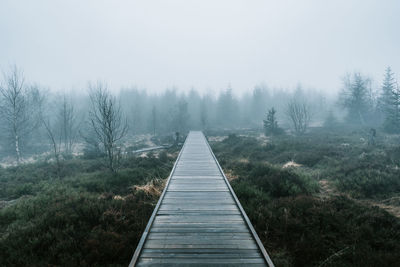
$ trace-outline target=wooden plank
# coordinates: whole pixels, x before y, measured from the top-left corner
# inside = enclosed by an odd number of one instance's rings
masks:
[[[223,228],[203,228],[195,227],[191,228],[187,227],[183,228],[160,228],[156,227],[152,228],[152,233],[248,233],[248,229],[247,228],[243,226],[239,227],[228,227],[230,226]]]
[[[172,221],[192,220],[199,221],[205,221],[218,220],[227,221],[234,220],[243,221],[242,217],[238,215],[221,215],[217,214],[211,215],[207,215],[199,213],[192,215],[171,215],[157,216],[156,218],[156,222],[157,220],[162,221],[167,221],[165,220]]]
[[[232,205],[225,205],[225,207],[217,206],[211,206],[205,205],[201,206],[181,205],[161,205],[160,210],[163,211],[210,211],[215,211],[230,210],[237,211],[238,209],[236,206]]]
[[[244,242],[240,243],[229,244],[225,243],[219,244],[210,244],[210,242],[206,244],[164,244],[156,242],[153,242],[153,240],[147,240],[144,246],[145,250],[147,248],[196,248],[194,249],[203,248],[212,248],[216,249],[225,248],[236,249],[240,248],[245,244],[247,249],[248,248],[250,249],[254,249],[258,248],[257,244],[255,242],[251,243],[242,243]]]
[[[229,256],[224,253],[216,254],[218,253],[208,254],[204,253],[200,254],[195,254],[181,253],[183,254],[177,253],[149,253],[145,250],[142,255],[143,258],[204,258],[232,258],[230,259],[239,258],[244,258],[244,256],[239,254],[230,254]],[[262,257],[261,253],[257,251],[257,252],[250,254],[246,255],[246,258],[258,258]]]
[[[185,263],[187,262],[179,263],[153,263],[149,262],[151,263],[143,263],[137,266],[143,267],[146,266],[152,266],[173,267],[177,266],[178,267],[184,266],[199,267],[197,266],[204,267],[210,266],[212,267],[221,266],[225,266],[234,267],[243,266],[243,263],[236,263],[238,264],[232,263],[228,263],[224,264],[218,263],[219,264],[213,263]],[[246,266],[255,267],[261,266],[265,266],[265,264],[253,264],[247,263]]]
[[[245,255],[255,253],[260,251],[257,249],[212,249],[208,248],[204,249],[195,249],[191,248],[179,249],[168,249],[164,248],[162,249],[146,249],[147,254],[148,253],[174,253],[185,254],[185,253],[189,254],[193,254],[197,253],[202,254],[210,254],[214,253],[219,254],[225,254],[229,255],[230,254],[241,255]]]
[[[251,239],[232,239],[234,240],[226,239],[216,239],[212,240],[208,239],[198,239],[178,238],[172,239],[148,239],[145,244],[151,247],[164,247],[167,245],[178,245],[201,246],[205,246],[209,247],[214,246],[222,246],[226,245],[233,246],[244,246],[247,248],[253,248],[251,247],[257,248],[256,243]]]
[[[194,200],[190,199],[192,200],[185,200],[185,203],[194,205],[195,204],[202,204],[215,205],[226,204],[230,204],[232,200],[230,199],[202,199]],[[178,199],[170,198],[168,199],[164,199],[163,204],[178,204],[182,202],[182,199]]]
[[[241,215],[240,211],[238,210],[229,210],[225,211],[217,210],[209,210],[205,211],[202,211],[201,214],[208,215],[218,214],[223,215],[233,215],[231,214],[237,215],[235,214]],[[158,210],[158,215],[165,215],[180,214],[184,215],[195,214],[199,214],[199,212],[197,211],[184,211],[180,210],[176,211],[172,211],[168,210],[162,211]]]
[[[207,183],[198,183],[194,184],[180,183],[181,184],[176,183],[172,183],[170,186],[169,190],[176,189],[181,189],[179,188],[186,189],[196,189],[196,191],[209,191],[213,189],[224,189],[228,190],[225,188],[227,187],[222,184],[214,183],[211,184]]]
[[[154,258],[145,258],[141,259],[143,263],[148,262],[156,263],[158,264],[169,263],[173,264],[174,263],[180,263],[191,264],[195,263],[202,264],[218,264],[222,262],[222,263],[229,264],[243,264],[255,263],[260,264],[265,263],[263,258],[262,257],[258,258],[243,258],[245,259],[237,258],[239,259],[225,257],[227,258],[220,259],[210,258]]]
[[[252,236],[248,233],[196,233],[151,233],[148,235],[148,239],[163,239],[180,237],[191,238],[200,238],[198,239],[207,238],[211,238],[209,239],[218,238],[223,238],[244,239],[252,239]]]
[[[188,191],[174,192],[170,191],[166,194],[165,198],[182,198],[191,199],[200,198],[205,199],[209,197],[216,198],[229,198],[233,200],[232,196],[227,191],[223,191],[218,193],[214,193],[211,191],[207,190],[203,190],[201,191]]]

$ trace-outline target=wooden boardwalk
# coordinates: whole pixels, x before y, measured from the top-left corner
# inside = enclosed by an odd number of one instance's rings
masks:
[[[270,259],[228,182],[207,141],[202,132],[190,132],[185,142],[171,173],[165,188],[144,232],[129,266],[261,266],[274,266]]]

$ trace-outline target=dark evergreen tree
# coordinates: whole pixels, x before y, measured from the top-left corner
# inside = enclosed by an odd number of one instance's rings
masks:
[[[265,134],[266,136],[282,134],[283,132],[283,131],[280,127],[279,129],[278,123],[276,117],[276,111],[273,106],[267,113],[266,119],[264,120],[263,121],[264,128]]]
[[[341,96],[341,104],[346,108],[348,112],[347,117],[347,122],[354,124],[365,124],[370,111],[374,107],[371,107],[371,97],[369,94],[370,79],[362,76],[360,73],[354,73],[353,77],[349,76],[345,78],[344,83],[344,87]]]
[[[379,104],[380,110],[384,116],[384,122],[383,124],[385,131],[389,132],[394,133],[400,132],[400,107],[399,90],[395,80],[394,74],[389,66],[386,71],[382,87],[381,95],[379,99]]]

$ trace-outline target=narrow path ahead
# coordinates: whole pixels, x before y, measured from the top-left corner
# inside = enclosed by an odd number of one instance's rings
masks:
[[[162,266],[224,266],[274,266],[253,228],[217,161],[202,132],[190,132],[180,153],[164,190],[134,254],[130,266],[149,266],[153,265]]]

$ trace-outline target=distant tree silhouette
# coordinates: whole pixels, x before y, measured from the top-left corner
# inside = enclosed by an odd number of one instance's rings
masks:
[[[372,102],[371,97],[369,93],[370,85],[370,79],[362,76],[360,73],[354,73],[353,76],[347,75],[344,79],[344,86],[340,96],[340,101],[343,107],[347,109],[348,113],[346,118],[349,123],[356,124],[365,124],[370,111],[373,107],[371,106]]]
[[[273,106],[267,113],[266,118],[267,119],[263,120],[264,131],[266,136],[282,134],[283,132],[283,131],[280,127],[279,129],[278,123],[276,117],[276,111]]]
[[[269,95],[268,88],[264,85],[259,85],[254,88],[254,89],[251,96],[251,101],[250,112],[251,110],[250,118],[254,121],[259,123],[263,118],[264,113],[265,109],[265,103],[267,102]]]
[[[18,164],[20,164],[22,147],[29,135],[40,125],[39,115],[39,106],[42,99],[39,89],[35,86],[30,87],[26,86],[23,74],[16,66],[13,66],[8,73],[4,73],[4,83],[0,85],[0,114],[3,121],[2,126],[6,134],[7,144],[12,146]]]
[[[385,131],[393,133],[397,133],[400,132],[400,90],[398,85],[395,81],[394,74],[389,66],[386,70],[381,93],[379,100],[379,105],[380,109],[384,115],[384,123],[383,123]]]
[[[77,115],[71,100],[70,100],[64,95],[60,106],[58,112],[58,123],[61,129],[61,138],[63,145],[65,154],[71,154],[76,140],[79,126],[77,120]]]
[[[335,116],[331,109],[328,113],[327,117],[326,117],[323,125],[325,128],[332,129],[336,128],[338,126],[338,122],[336,117]]]
[[[292,123],[293,127],[294,130],[297,135],[301,135],[305,133],[307,131],[309,124],[311,120],[311,114],[309,106],[304,102],[300,103],[297,99],[293,99],[288,103],[287,110],[287,115]]]
[[[156,135],[157,119],[157,110],[155,105],[153,105],[151,113],[151,119],[152,131],[154,137]]]
[[[202,100],[200,108],[200,118],[201,126],[202,130],[205,130],[207,128],[208,120],[208,113],[205,101],[203,100]]]
[[[181,99],[176,105],[173,117],[173,124],[176,132],[182,133],[186,132],[188,129],[188,122],[190,117],[188,111],[188,104],[185,99]]]
[[[234,127],[237,122],[239,121],[238,118],[239,111],[238,110],[238,106],[232,92],[232,89],[229,85],[228,89],[220,94],[218,99],[217,106],[217,122],[219,126],[226,127]]]
[[[112,172],[116,172],[119,166],[121,155],[121,151],[118,145],[122,138],[126,135],[128,128],[127,121],[123,116],[121,109],[115,98],[109,92],[106,85],[99,82],[98,83],[90,85],[90,96],[91,104],[89,114],[89,119],[91,127],[95,135],[97,142],[103,150],[106,156],[106,165]]]

